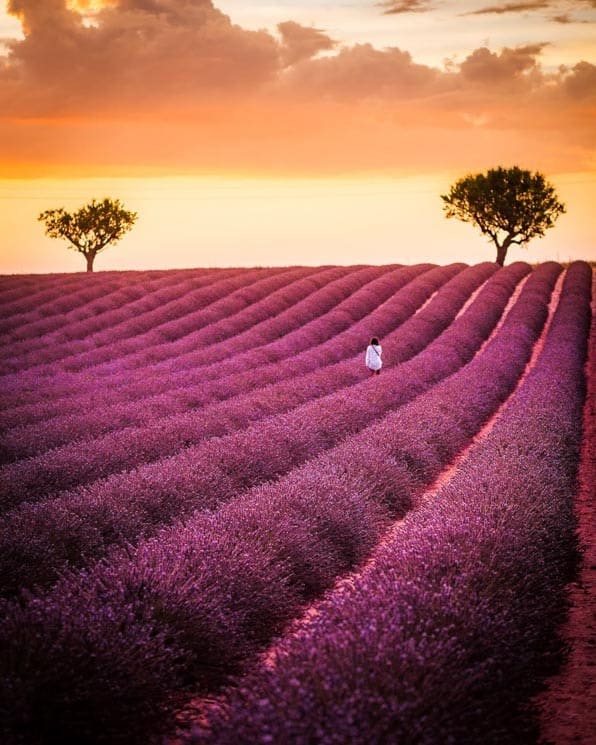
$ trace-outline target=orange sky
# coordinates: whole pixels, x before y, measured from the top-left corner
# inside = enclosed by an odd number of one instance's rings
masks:
[[[577,209],[564,218],[574,220],[574,245],[568,253],[590,254],[595,226],[588,205],[596,182],[596,51],[594,43],[595,0],[542,0],[498,2],[411,0],[322,3],[316,0],[255,4],[229,0],[77,0],[9,0],[0,21],[6,55],[0,58],[0,180],[0,224],[12,226],[1,242],[0,271],[47,271],[47,261],[32,262],[32,256],[61,255],[57,244],[49,247],[38,224],[36,240],[29,226],[15,224],[13,201],[18,198],[23,221],[34,220],[39,208],[77,205],[98,177],[109,179],[106,193],[120,198],[124,190],[141,212],[150,204],[152,225],[162,225],[161,239],[167,240],[170,212],[157,200],[142,201],[148,188],[164,189],[174,199],[180,184],[196,178],[193,189],[232,183],[270,200],[272,178],[309,192],[323,210],[312,228],[334,213],[338,184],[359,185],[364,202],[350,195],[351,207],[369,213],[373,239],[379,211],[369,204],[377,183],[395,183],[417,197],[421,214],[430,208],[431,186],[446,191],[451,177],[497,165],[518,165],[545,173],[564,188],[573,186]],[[276,256],[274,263],[306,263],[297,246],[275,254],[272,246],[260,246],[254,257],[232,247],[243,240],[275,240],[296,231],[303,216],[296,210],[269,211],[269,220],[284,220],[271,234],[235,232],[234,220],[212,225],[213,234],[224,230],[228,241],[227,263],[258,263],[256,256]],[[327,252],[331,263],[365,262],[371,251],[352,246],[347,257],[340,225]],[[196,227],[188,216],[187,254],[182,247],[177,265],[214,264],[210,253],[196,254]],[[145,264],[166,266],[164,252],[145,244]],[[452,228],[444,221],[421,242],[428,246]],[[392,231],[410,223],[395,205]],[[465,234],[481,252],[488,249],[468,225]],[[139,239],[136,229],[125,240],[133,247]],[[116,261],[105,253],[103,268]],[[124,242],[109,252],[124,251]]]

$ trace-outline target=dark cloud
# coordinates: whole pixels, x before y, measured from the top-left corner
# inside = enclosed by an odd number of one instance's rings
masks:
[[[8,12],[18,17],[21,21],[25,34],[29,34],[43,30],[43,25],[50,22],[71,27],[77,23],[78,15],[72,11],[68,11],[63,0],[44,0],[42,3],[37,0],[8,0],[7,7]]]
[[[92,26],[85,24],[82,14],[67,9],[65,0],[11,0],[8,9],[22,20],[25,39],[10,43],[7,66],[17,75],[27,100],[39,110],[48,109],[71,111],[91,108],[96,105],[106,108],[150,104],[157,100],[168,101],[192,93],[225,95],[238,90],[254,89],[277,74],[281,50],[278,42],[269,33],[248,31],[236,26],[208,0],[122,0],[97,12]],[[15,102],[1,96],[4,90],[0,79],[0,103],[14,109]]]
[[[596,8],[596,0],[517,0],[483,7],[462,14],[463,16],[476,15],[498,15],[520,13],[533,11],[548,10],[554,12],[549,18],[552,22],[560,24],[583,23],[591,23],[585,18],[581,18],[570,15],[572,11],[581,14],[587,10],[589,6]]]
[[[576,100],[583,101],[589,99],[596,100],[596,66],[584,61],[582,61],[574,66],[568,76],[564,80],[564,87],[569,96]]]
[[[388,15],[393,14],[398,14],[416,12],[426,12],[432,10],[434,6],[433,0],[387,0],[378,4],[380,7],[384,8],[384,14]]]
[[[527,2],[514,2],[504,3],[497,5],[489,6],[463,14],[466,15],[503,14],[545,9],[551,7],[551,3],[546,0],[536,0]]]
[[[328,36],[322,30],[306,27],[292,21],[288,21],[278,24],[278,29],[281,35],[283,43],[282,58],[284,66],[292,65],[300,61],[316,56],[320,52],[333,50],[338,44]]]
[[[342,48],[338,54],[332,56],[309,60],[296,67],[285,79],[285,88],[303,96],[321,97],[340,100],[353,99],[421,97],[433,91],[445,75],[431,67],[414,63],[409,53],[396,48],[379,50],[368,44],[361,44]]]
[[[538,70],[537,58],[546,44],[536,44],[513,48],[505,48],[499,53],[492,52],[487,48],[479,48],[469,55],[460,66],[461,75],[465,80],[488,85],[518,80],[529,72]]]

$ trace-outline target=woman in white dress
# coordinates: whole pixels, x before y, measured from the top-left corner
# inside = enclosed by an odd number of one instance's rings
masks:
[[[379,375],[382,367],[382,349],[378,339],[373,337],[366,350],[365,365],[371,372],[374,375]]]

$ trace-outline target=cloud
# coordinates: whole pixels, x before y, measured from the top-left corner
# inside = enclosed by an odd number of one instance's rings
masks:
[[[426,12],[432,10],[434,6],[433,0],[387,0],[384,2],[379,3],[379,6],[385,8],[384,13],[385,15],[417,12]]]
[[[579,22],[588,24],[590,20],[577,20],[571,17],[570,12],[575,11],[581,13],[589,7],[596,8],[596,0],[515,0],[511,2],[504,2],[486,6],[460,14],[464,16],[499,15],[520,13],[543,10],[552,10],[555,14],[549,20],[562,24]]]
[[[531,71],[538,71],[537,58],[546,44],[535,44],[514,48],[505,48],[499,53],[492,52],[486,47],[477,49],[464,60],[460,67],[462,77],[466,80],[487,85],[506,82],[519,81]]]
[[[26,39],[10,44],[7,66],[17,76],[32,111],[67,111],[101,108],[125,109],[135,105],[154,105],[156,101],[168,102],[195,93],[226,95],[238,90],[253,90],[278,73],[280,50],[278,42],[267,32],[246,30],[236,26],[208,0],[121,0],[115,5],[105,6],[94,15],[96,25],[87,26],[81,13],[67,8],[64,0],[11,0],[9,10],[21,19]],[[15,109],[17,102],[5,96],[0,101],[10,111]]]
[[[279,23],[277,27],[281,35],[283,42],[282,58],[284,66],[289,66],[301,61],[316,56],[319,52],[332,50],[337,46],[337,42],[333,40],[322,31],[318,29],[305,27],[293,21]]]
[[[552,4],[546,0],[532,0],[528,2],[514,2],[504,3],[497,5],[485,7],[477,10],[468,12],[462,15],[475,15],[498,14],[514,13],[532,10],[539,10],[549,8]]]
[[[596,66],[584,61],[575,65],[568,76],[564,78],[563,85],[568,95],[572,98],[581,101],[585,101],[591,99],[596,101]]]
[[[577,169],[593,156],[595,67],[585,61],[547,74],[539,64],[545,43],[493,50],[483,47],[471,51],[460,64],[453,63],[446,69],[417,63],[407,51],[396,47],[379,49],[369,44],[341,46],[323,30],[289,21],[279,24],[277,34],[243,29],[206,0],[10,0],[9,9],[23,21],[24,39],[11,41],[8,58],[0,58],[0,167],[5,172],[55,173],[64,169],[109,173],[157,171],[216,170],[323,173],[355,169],[411,168],[416,163],[446,167],[465,160],[471,168],[507,152],[536,154],[537,163],[574,163]],[[409,10],[429,8],[429,2],[411,2]]]
[[[410,54],[397,48],[377,49],[369,44],[359,44],[349,47],[344,47],[335,55],[306,61],[296,67],[285,76],[283,90],[289,93],[313,99],[340,100],[359,100],[374,99],[393,100],[422,97],[441,85],[442,73],[433,68],[415,63]]]
[[[562,14],[555,15],[551,17],[552,21],[559,24],[589,24],[593,22],[586,18],[581,18],[573,17],[568,13],[560,13]]]

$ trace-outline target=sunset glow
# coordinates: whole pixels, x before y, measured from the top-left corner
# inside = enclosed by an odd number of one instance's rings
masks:
[[[97,269],[175,266],[436,261],[492,259],[490,248],[470,227],[445,222],[438,196],[461,174],[500,165],[518,165],[547,174],[569,208],[551,235],[509,258],[594,258],[592,209],[596,172],[596,46],[593,41],[596,3],[559,0],[538,3],[434,2],[430,0],[325,4],[315,1],[246,4],[237,0],[155,0],[152,4],[135,0],[47,0],[10,0],[0,18],[0,37],[7,53],[0,60],[0,173],[1,273],[81,270],[80,259],[45,237],[36,217],[40,210],[61,205],[74,209],[91,197],[114,196],[140,213],[136,229],[98,261]]]

